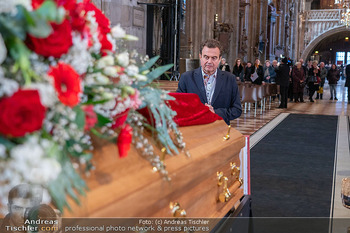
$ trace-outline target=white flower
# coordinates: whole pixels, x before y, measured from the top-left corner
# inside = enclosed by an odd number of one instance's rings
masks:
[[[91,74],[87,75],[84,81],[86,84],[87,85],[100,84],[104,85],[102,84],[108,84],[109,82],[109,78],[104,75],[100,73],[93,73],[95,74]]]
[[[8,79],[0,75],[0,97],[5,95],[6,96],[12,96],[19,88],[19,84],[15,81],[11,79]]]
[[[110,55],[108,55],[103,57],[97,61],[96,67],[99,69],[105,68],[105,67],[114,65],[114,58]]]
[[[117,68],[112,66],[107,66],[109,67],[105,67],[103,70],[103,73],[108,76],[113,77],[117,77],[118,73],[118,72]]]
[[[124,67],[127,67],[129,64],[129,54],[128,52],[124,52],[118,55],[117,56],[117,60],[118,64],[119,64]]]
[[[139,72],[139,68],[135,65],[131,65],[127,67],[126,70],[125,70],[128,75],[132,76],[136,76]]]
[[[2,144],[0,144],[0,159],[3,158],[3,159],[6,158],[6,147]]]
[[[115,26],[111,29],[111,33],[114,38],[124,38],[126,35],[126,33],[124,29],[122,28],[121,28],[120,24],[119,24]]]
[[[3,39],[0,33],[0,63],[1,65],[6,58],[7,54],[7,50]]]
[[[58,100],[54,87],[51,84],[47,83],[32,83],[29,88],[38,90],[40,97],[41,103],[46,107],[53,107]]]
[[[147,80],[147,76],[139,74],[138,74],[135,76],[138,81],[146,81]]]
[[[28,177],[29,181],[33,183],[46,184],[50,181],[51,181],[57,178],[57,177],[61,171],[61,166],[55,159],[49,158],[42,158],[38,164],[31,169],[28,175]]]
[[[60,60],[66,63],[71,65],[77,72],[79,74],[83,74],[87,72],[88,67],[92,66],[93,62],[93,58],[88,50],[88,39],[84,38],[82,38],[80,34],[75,32],[72,33],[72,38],[73,46],[70,48],[68,53],[62,56]]]
[[[51,202],[51,197],[47,189],[44,188],[43,190],[43,194],[42,203],[46,204],[50,204]]]

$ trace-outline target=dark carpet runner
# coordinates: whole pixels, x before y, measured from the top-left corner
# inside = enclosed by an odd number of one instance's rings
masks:
[[[275,128],[256,145],[251,150],[251,179],[252,201],[252,213],[253,217],[269,217],[265,219],[273,219],[270,217],[300,217],[301,221],[307,217],[322,217],[329,218],[331,201],[334,163],[336,141],[337,125],[338,116],[308,115],[291,114]],[[324,232],[328,232],[328,221],[319,222],[315,221],[318,226],[317,231]],[[283,227],[283,221],[276,220],[274,224],[278,228]],[[255,232],[261,232],[255,226]],[[276,232],[286,232],[284,231],[273,231]],[[312,230],[309,232],[317,232]]]

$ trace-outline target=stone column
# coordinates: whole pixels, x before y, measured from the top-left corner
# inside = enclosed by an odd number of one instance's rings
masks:
[[[233,24],[233,32],[231,35],[231,45],[230,47],[231,49],[229,58],[230,66],[233,67],[235,59],[238,57],[239,41],[239,36],[241,35],[239,29],[240,31],[240,24],[239,26],[240,20],[239,21],[240,12],[239,14],[240,8],[240,0],[233,0],[230,5],[229,10],[229,15],[231,15],[230,19],[232,20],[229,22]]]
[[[268,16],[268,1],[266,0],[261,0],[260,11],[260,31],[259,36],[262,32],[262,42],[264,42],[264,46],[262,52],[261,56],[260,54],[260,59],[262,63],[267,59],[266,46],[267,48],[267,36]]]

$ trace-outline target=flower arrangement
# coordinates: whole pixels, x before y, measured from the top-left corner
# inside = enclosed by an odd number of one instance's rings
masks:
[[[173,66],[169,65],[153,68],[158,57],[148,59],[140,56],[135,52],[126,50],[125,41],[138,39],[128,34],[118,25],[112,28],[108,19],[90,0],[16,0],[8,1],[0,0],[0,151],[0,206],[6,207],[8,191],[14,186],[21,183],[38,184],[45,188],[49,198],[61,211],[69,206],[66,199],[68,194],[79,204],[79,197],[76,193],[84,194],[87,187],[81,175],[93,169],[93,146],[91,138],[97,136],[117,144],[120,158],[127,156],[132,142],[143,157],[150,162],[154,170],[159,171],[162,176],[167,178],[167,173],[162,159],[155,153],[152,145],[156,145],[168,154],[178,153],[178,149],[184,150],[185,146],[177,126],[173,120],[175,113],[167,106],[166,101],[173,99],[166,92],[155,87],[151,82]],[[139,113],[138,109],[148,109],[155,124],[149,123],[143,115]],[[145,137],[145,129],[152,133],[152,137]]]

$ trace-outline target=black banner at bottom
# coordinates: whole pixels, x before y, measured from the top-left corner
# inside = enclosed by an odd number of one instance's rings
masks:
[[[187,233],[191,232],[206,233],[226,233],[230,232],[245,233],[339,233],[350,233],[350,218],[256,218],[252,217],[248,218],[243,217],[227,218],[189,218],[184,218],[68,218],[37,220],[27,220],[22,224],[15,224],[5,219],[0,219],[1,233],[25,233],[31,232],[46,233],[113,233],[117,232],[138,233],[148,233],[171,232]]]

